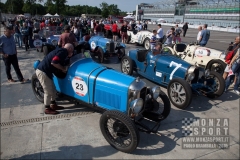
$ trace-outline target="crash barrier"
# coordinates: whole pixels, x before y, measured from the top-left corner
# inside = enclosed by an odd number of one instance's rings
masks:
[[[208,27],[209,30],[220,31],[229,32],[236,33],[240,33],[240,28],[231,28],[229,27],[223,28],[215,26]],[[170,23],[161,23],[162,26],[171,26],[175,27],[176,24]],[[192,28],[196,29],[201,25],[190,25],[189,23],[188,28]],[[152,22],[148,22],[148,24],[156,24],[158,24],[154,22],[152,23]],[[181,28],[183,25],[184,24],[179,24],[177,25]]]

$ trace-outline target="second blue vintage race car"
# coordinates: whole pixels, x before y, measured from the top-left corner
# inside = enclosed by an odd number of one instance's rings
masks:
[[[205,95],[210,98],[220,97],[223,93],[225,88],[225,82],[221,75],[215,71],[205,70],[202,68],[192,65],[185,61],[170,54],[169,55],[169,51],[166,47],[160,54],[154,55],[152,51],[146,50],[133,50],[129,51],[128,55],[124,57],[121,62],[121,69],[123,73],[130,75],[135,71],[142,76],[163,86],[167,87],[168,96],[173,105],[181,109],[183,109],[189,106],[191,102],[192,98],[192,92],[201,95]]]
[[[89,41],[89,44],[92,51],[97,56],[98,56],[99,63],[103,63],[104,62],[104,58],[110,57],[114,55],[117,55],[120,60],[125,56],[125,51],[126,45],[120,42],[115,42],[111,39],[106,38],[101,36],[92,36]]]
[[[104,112],[100,119],[100,128],[103,135],[110,145],[123,152],[131,152],[138,146],[139,140],[139,130],[149,133],[157,133],[161,121],[165,119],[169,115],[171,108],[170,102],[166,94],[162,92],[159,86],[156,86],[152,88],[146,86],[145,82],[137,78],[132,77],[104,66],[95,62],[90,58],[86,58],[81,54],[75,54],[70,60],[70,64],[67,73],[55,71],[53,80],[57,91],[62,94],[90,107],[102,109]],[[35,73],[32,77],[32,89],[37,99],[42,103],[44,95],[43,89]],[[142,120],[149,120],[155,125],[151,128],[142,122]],[[35,70],[40,62],[40,61],[36,61],[34,65]]]

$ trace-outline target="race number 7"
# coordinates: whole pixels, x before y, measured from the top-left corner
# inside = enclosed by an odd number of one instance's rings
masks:
[[[179,68],[183,65],[181,64],[179,64],[173,61],[172,60],[169,66],[172,67],[173,65],[176,66],[171,73],[169,78],[171,81],[174,74],[177,70]]]

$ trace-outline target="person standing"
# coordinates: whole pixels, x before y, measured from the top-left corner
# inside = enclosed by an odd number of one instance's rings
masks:
[[[117,40],[117,36],[118,32],[117,34],[118,28],[118,27],[116,23],[116,22],[115,20],[112,26],[113,40],[114,41],[116,42]]]
[[[167,45],[171,45],[173,42],[175,35],[174,37],[175,33],[175,31],[174,33],[175,29],[173,26],[171,29],[166,32],[166,38],[167,36],[165,43]]]
[[[199,26],[198,29],[199,33],[198,31],[197,39],[197,43],[201,42],[200,41],[201,32],[202,30],[202,26]]]
[[[182,31],[178,26],[178,23],[175,27],[175,32],[176,36],[177,34],[181,35]]]
[[[74,46],[76,46],[78,43],[76,39],[74,34],[69,31],[71,30],[69,25],[65,25],[64,28],[64,33],[63,33],[60,35],[58,45],[63,47],[66,45],[64,44],[70,43]]]
[[[147,23],[147,20],[144,24],[144,28],[143,26],[144,30],[147,30],[148,26]]]
[[[75,36],[78,41],[79,39],[79,30],[76,22],[75,21],[71,29],[71,33],[72,31]]]
[[[156,36],[158,40],[158,41],[162,43],[163,42],[163,38],[164,34],[163,33],[163,29],[161,28],[161,24],[156,25],[158,26],[157,35]]]
[[[5,26],[4,29],[4,33],[0,38],[0,43],[1,47],[0,52],[2,54],[2,58],[4,62],[5,66],[5,70],[7,75],[8,81],[9,82],[15,82],[15,80],[13,80],[11,73],[11,65],[12,65],[17,75],[18,79],[21,83],[24,83],[30,80],[26,79],[24,79],[19,67],[17,55],[17,51],[16,46],[13,35],[12,36],[13,31],[13,27],[11,26]]]
[[[201,32],[200,38],[199,42],[200,46],[205,46],[207,43],[210,37],[210,30],[207,29],[207,24],[204,24],[203,26],[203,30]]]
[[[134,20],[133,20],[131,24],[131,30],[134,31],[135,31],[136,24]]]
[[[36,73],[38,79],[43,88],[44,92],[44,104],[46,109],[45,110],[45,114],[58,114],[59,112],[55,110],[59,110],[64,109],[64,107],[58,106],[55,101],[57,93],[53,82],[53,73],[54,73],[59,70],[65,73],[67,72],[67,68],[64,66],[67,66],[66,62],[67,58],[70,58],[73,54],[74,48],[72,44],[68,43],[62,48],[58,48],[49,53],[40,63],[37,68]]]
[[[23,39],[23,41],[25,45],[25,50],[27,51],[28,48],[29,50],[29,41],[28,43],[29,39],[29,28],[26,23],[23,23],[23,27],[21,28],[21,32]]]
[[[128,38],[127,31],[128,29],[127,22],[125,21],[123,26],[121,28],[120,33],[122,36],[122,43],[127,43]]]
[[[150,40],[151,48],[151,50],[155,49],[155,45],[157,41],[156,34],[157,36],[157,31],[155,30],[153,30],[153,34]]]
[[[17,41],[19,49],[20,48],[22,48],[22,36],[20,30],[20,26],[18,21],[16,21],[15,24],[14,28],[15,34],[14,35]]]
[[[186,22],[183,26],[182,28],[183,32],[183,36],[184,38],[188,29],[188,23]]]

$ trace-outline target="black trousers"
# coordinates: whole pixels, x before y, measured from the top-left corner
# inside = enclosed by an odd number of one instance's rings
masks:
[[[25,45],[25,48],[28,49],[29,47],[29,41],[28,43],[29,39],[29,36],[25,36],[24,34],[23,39],[23,41]]]
[[[8,80],[11,79],[12,79],[11,72],[11,65],[12,65],[17,75],[19,81],[22,81],[23,79],[23,77],[19,67],[17,56],[16,54],[12,55],[8,55],[8,57],[7,58],[3,57],[2,57],[5,64],[5,67]]]
[[[187,30],[183,30],[183,37],[185,37]]]

